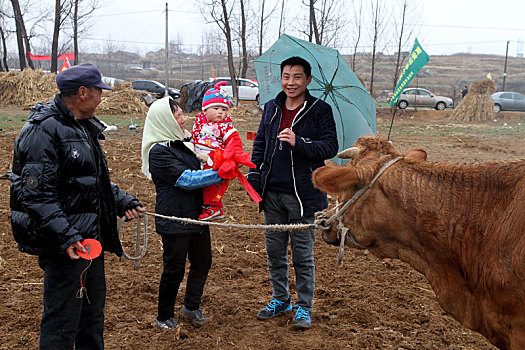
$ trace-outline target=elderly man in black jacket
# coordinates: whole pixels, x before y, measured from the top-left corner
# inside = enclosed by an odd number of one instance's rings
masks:
[[[265,104],[262,118],[254,142],[251,161],[258,167],[249,171],[248,180],[263,198],[261,208],[264,212],[264,224],[312,224],[314,220],[314,213],[327,207],[327,196],[313,187],[311,176],[314,170],[324,165],[324,160],[334,157],[338,149],[338,144],[334,119],[330,105],[310,95],[307,88],[312,79],[310,63],[300,57],[291,57],[281,63],[281,83],[283,91],[274,99]],[[313,254],[313,245],[315,240],[314,229],[303,231],[265,231],[265,242],[270,278],[273,289],[273,298],[268,305],[256,314],[260,320],[268,319],[292,308],[291,297],[288,284],[288,245],[291,240],[292,256],[296,279],[297,301],[295,305],[294,328],[309,328],[311,324],[311,315],[315,284],[315,270]]]
[[[104,253],[90,262],[80,258],[77,252],[86,252],[81,242],[87,238],[99,240],[104,250],[122,256],[122,248],[117,231],[117,215],[131,219],[142,215],[143,210],[138,200],[120,189],[110,181],[106,158],[99,142],[105,127],[94,115],[95,109],[101,101],[102,89],[112,89],[102,81],[100,72],[93,64],[86,63],[68,69],[58,74],[56,80],[60,93],[52,100],[45,104],[37,103],[32,109],[28,119],[15,142],[11,183],[11,215],[12,231],[20,251],[39,256],[39,265],[44,271],[43,312],[40,330],[40,349],[103,349],[104,308],[106,291],[104,267]]]

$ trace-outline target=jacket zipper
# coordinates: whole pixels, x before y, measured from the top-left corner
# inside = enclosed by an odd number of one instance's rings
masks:
[[[302,201],[301,200],[298,193],[297,188],[294,170],[293,154],[293,150],[291,147],[290,151],[291,165],[291,171],[293,180],[294,190],[295,194],[300,206],[300,211],[301,217],[302,217],[304,213]],[[302,108],[298,111],[298,116],[303,111],[306,106],[306,99],[305,101]],[[295,119],[291,126],[290,129],[291,131],[293,127],[296,123]],[[305,115],[301,116],[300,117],[297,121],[299,121]]]
[[[99,165],[101,165],[97,162],[97,158],[95,155],[96,149],[95,141],[91,135],[91,141],[90,143],[90,135],[86,134],[89,132],[81,123],[77,122],[82,130],[86,139],[88,147],[91,151],[91,155],[95,166],[95,179],[96,183],[97,203],[97,218],[99,235],[98,240],[102,242],[102,229],[101,220],[102,214],[101,201],[99,187],[101,186],[99,182]],[[91,148],[91,143],[94,145]]]

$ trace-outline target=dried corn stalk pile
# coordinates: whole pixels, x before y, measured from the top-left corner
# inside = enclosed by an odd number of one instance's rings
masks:
[[[495,85],[493,81],[488,79],[487,79],[473,83],[466,96],[455,109],[451,116],[451,120],[462,121],[489,121],[494,119],[494,102],[491,96],[495,90]]]
[[[262,116],[262,111],[260,107],[258,105],[254,104],[244,104],[230,109],[229,114],[233,119],[234,121],[238,119],[238,118],[251,117],[258,116],[258,117]]]
[[[127,82],[125,83],[116,83],[112,91],[104,90],[102,96],[102,100],[97,108],[96,113],[98,115],[119,115],[123,114],[146,115],[148,110],[148,109],[141,99],[141,95],[146,93],[131,89],[131,83]]]
[[[26,69],[21,72],[13,71],[0,73],[0,105],[14,105],[29,109],[37,102],[45,103],[53,98],[58,91],[56,84],[56,74],[48,73],[43,73],[41,69],[34,70]],[[102,101],[98,107],[96,113],[98,115],[108,115],[133,114],[146,115],[148,109],[141,100],[141,96],[145,92],[140,92],[132,89],[131,83],[115,84],[114,90],[104,92],[102,96]]]
[[[29,110],[36,102],[46,102],[53,98],[58,91],[55,80],[56,74],[51,74],[43,73],[41,69],[34,70],[26,69],[20,72],[14,71],[0,73],[0,105],[14,104]]]

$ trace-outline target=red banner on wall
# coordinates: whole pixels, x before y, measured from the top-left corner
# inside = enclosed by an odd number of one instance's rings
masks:
[[[51,60],[51,56],[47,55],[34,55],[29,51],[27,51],[26,54],[27,58],[33,60],[33,61],[46,60]],[[58,55],[58,60],[65,60],[66,58],[71,61],[75,60],[75,54],[76,53],[72,52],[70,53],[66,53],[59,56]]]

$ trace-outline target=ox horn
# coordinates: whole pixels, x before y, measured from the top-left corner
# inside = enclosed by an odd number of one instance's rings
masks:
[[[347,149],[346,149],[337,154],[337,157],[343,159],[350,159],[354,158],[359,155],[360,151],[361,150],[357,147],[352,147]]]

